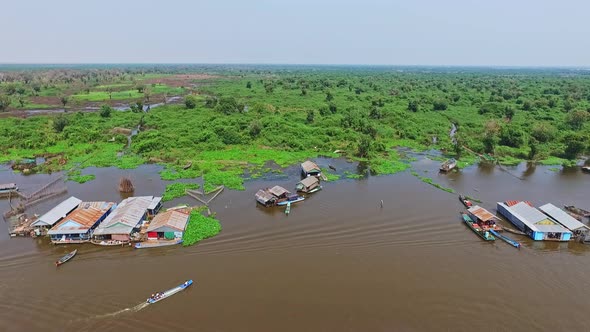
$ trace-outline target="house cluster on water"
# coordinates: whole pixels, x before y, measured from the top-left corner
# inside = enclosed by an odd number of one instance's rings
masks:
[[[256,201],[266,207],[278,205],[288,205],[302,201],[306,198],[297,194],[293,194],[285,188],[277,185],[273,187],[259,190],[255,195]],[[302,180],[296,184],[295,188],[297,192],[309,194],[316,192],[322,189],[320,185],[321,169],[317,164],[311,161],[306,161],[301,164]]]
[[[497,211],[532,239],[536,241],[568,241],[576,237],[586,242],[589,228],[559,208],[552,204],[545,204],[538,209],[533,206],[531,202],[525,201],[507,201],[497,203]]]
[[[118,204],[111,202],[84,202],[75,197],[71,197],[62,202],[36,220],[31,225],[37,235],[47,234],[50,238],[52,243],[57,244],[80,243],[89,242],[101,245],[118,245],[128,243],[132,240],[137,240],[141,230],[148,219],[154,217],[161,208],[161,197],[148,196],[128,197]]]

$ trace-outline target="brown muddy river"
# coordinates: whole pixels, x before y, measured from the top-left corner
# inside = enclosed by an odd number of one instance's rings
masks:
[[[257,207],[253,197],[257,189],[277,183],[291,189],[297,180],[297,171],[289,170],[287,176],[270,181],[256,180],[246,182],[246,191],[225,191],[211,206],[221,221],[224,230],[216,237],[187,248],[172,247],[137,250],[127,247],[106,248],[90,245],[53,246],[45,239],[9,238],[5,223],[0,223],[0,331],[484,331],[580,331],[590,329],[590,246],[573,243],[533,242],[527,238],[509,235],[525,245],[518,250],[500,241],[485,243],[462,224],[459,217],[462,206],[455,195],[444,192],[420,181],[409,173],[325,183],[324,190],[293,207],[289,217],[282,210]],[[590,176],[577,170],[552,171],[547,167],[514,167],[507,173],[497,168],[473,166],[455,174],[437,175],[438,162],[422,159],[413,163],[418,172],[445,186],[481,199],[483,206],[495,212],[495,201],[526,198],[538,206],[549,201],[560,206],[568,202],[589,209]],[[69,194],[84,200],[121,200],[116,188],[119,177],[124,173],[133,177],[137,196],[161,193],[166,184],[159,180],[157,166],[143,166],[136,170],[88,169],[98,178],[84,185],[68,182]],[[171,288],[191,277],[196,284],[186,291],[140,310],[136,307],[154,292]],[[49,175],[20,176],[8,171],[0,171],[0,183],[16,181],[25,192],[48,181]],[[74,248],[79,248],[79,253],[72,261],[56,269],[52,262]],[[36,205],[31,212],[43,213],[66,196]],[[172,203],[197,203],[187,197]],[[0,200],[0,211],[6,210],[7,200]]]

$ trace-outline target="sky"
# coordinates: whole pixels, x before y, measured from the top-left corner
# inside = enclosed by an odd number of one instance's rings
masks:
[[[4,14],[0,20],[0,63],[216,63],[422,65],[463,66],[559,66],[590,67],[590,1],[584,0],[402,0],[299,0],[295,1],[245,0],[167,0],[163,1],[113,0],[3,0],[0,9]]]

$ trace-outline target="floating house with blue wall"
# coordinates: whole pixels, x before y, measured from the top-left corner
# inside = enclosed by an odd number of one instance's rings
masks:
[[[577,220],[567,213],[558,207],[550,203],[544,205],[539,207],[541,211],[568,229],[573,232],[574,237],[579,237],[582,241],[586,242],[590,240],[588,233],[590,228],[586,225]]]
[[[531,202],[515,201],[508,201],[506,202],[497,202],[497,209],[498,212],[535,241],[569,241],[572,236],[572,232],[532,206]]]
[[[63,219],[71,212],[79,206],[82,201],[77,198],[72,196],[67,199],[59,204],[43,215],[39,217],[36,221],[31,224],[32,227],[42,229],[48,229],[55,225],[55,224]]]
[[[79,206],[51,228],[47,233],[50,237],[53,244],[81,243],[90,241],[94,229],[109,215],[116,205],[112,202],[81,202]]]

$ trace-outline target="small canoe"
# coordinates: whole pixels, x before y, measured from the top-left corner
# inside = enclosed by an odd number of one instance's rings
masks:
[[[163,292],[160,292],[153,294],[146,301],[146,303],[152,304],[158,302],[179,292],[184,290],[193,284],[193,280],[187,280],[182,284],[176,287]]]
[[[457,163],[457,161],[456,160],[452,158],[444,162],[440,167],[440,171],[445,172],[446,172],[450,171],[456,167]]]
[[[150,242],[149,240],[145,242],[141,242],[135,243],[134,248],[139,249],[149,248],[160,247],[176,245],[180,244],[184,241],[181,239],[177,240],[162,241],[154,242]]]
[[[56,266],[59,266],[65,263],[75,256],[77,253],[77,249],[67,254],[62,257],[57,261],[55,263]]]
[[[516,241],[511,239],[505,235],[503,235],[492,229],[490,229],[490,232],[497,237],[516,248],[520,248],[521,246],[521,244],[520,243]]]
[[[492,235],[487,231],[485,231],[475,223],[473,221],[470,216],[465,213],[461,213],[463,220],[463,221],[470,229],[484,240],[487,241],[495,241],[495,237]]]
[[[309,194],[317,192],[323,189],[323,187],[321,186],[319,186],[305,193]]]
[[[289,215],[290,214],[291,206],[291,202],[288,202],[287,206],[285,210],[285,214]]]
[[[301,196],[300,196],[296,197],[298,198],[290,199],[287,201],[278,202],[277,205],[280,206],[286,205],[291,203],[296,203],[300,202],[306,198]]]
[[[465,207],[469,208],[473,205],[471,201],[467,199],[464,195],[459,195],[459,199]]]

